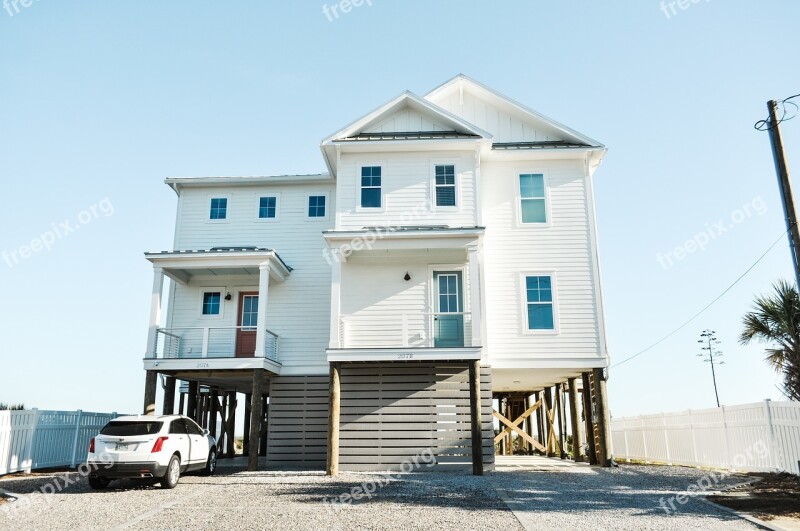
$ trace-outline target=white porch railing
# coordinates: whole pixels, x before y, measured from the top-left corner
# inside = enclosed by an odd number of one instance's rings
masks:
[[[159,328],[156,333],[155,352],[155,358],[231,358],[236,357],[236,344],[239,331],[243,330],[255,334],[255,328],[251,327],[184,327],[182,328]],[[266,329],[264,350],[266,358],[275,361],[279,361],[279,353],[278,348],[279,336]]]
[[[472,347],[472,313],[425,313],[381,314],[376,313],[344,315],[340,319],[339,339],[341,348],[449,348]]]
[[[763,402],[735,406],[612,419],[611,426],[614,458],[682,465],[719,468],[750,472],[783,470],[800,475],[800,402],[773,402],[768,400]]]

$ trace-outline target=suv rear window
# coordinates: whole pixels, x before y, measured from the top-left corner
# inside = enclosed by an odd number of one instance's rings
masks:
[[[100,433],[101,435],[116,436],[129,436],[152,435],[158,433],[163,426],[163,422],[147,421],[112,421],[103,428]]]

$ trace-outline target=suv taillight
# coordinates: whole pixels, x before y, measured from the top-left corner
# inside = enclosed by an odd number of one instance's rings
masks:
[[[95,439],[96,438],[92,437],[90,442],[89,449],[89,453],[94,453],[95,451]]]
[[[162,449],[164,441],[165,441],[169,438],[165,436],[160,436],[156,441],[151,451],[151,453],[153,453],[160,452]]]

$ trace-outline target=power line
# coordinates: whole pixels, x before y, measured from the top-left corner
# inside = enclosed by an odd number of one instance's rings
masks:
[[[610,368],[617,367],[651,350],[674,335],[692,322],[725,295],[757,265],[779,242],[786,234],[788,230],[783,232],[755,262],[718,296],[676,329],[641,351],[621,361],[610,366]]]

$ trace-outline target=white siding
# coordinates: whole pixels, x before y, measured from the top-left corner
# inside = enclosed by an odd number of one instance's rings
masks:
[[[493,135],[493,142],[501,143],[508,142],[526,142],[564,140],[542,124],[538,124],[531,120],[524,120],[503,109],[475,96],[465,89],[463,95],[463,102],[458,90],[446,96],[438,96],[432,99],[435,104],[488,132]]]
[[[357,154],[343,154],[339,166],[337,181],[337,230],[357,230],[367,226],[386,225],[446,225],[454,227],[471,227],[476,226],[474,166],[474,152],[459,152]],[[435,164],[455,164],[458,184],[458,206],[454,209],[434,208],[433,173]],[[382,166],[382,207],[381,211],[360,209],[361,166]]]
[[[332,184],[294,184],[253,187],[197,188],[182,190],[179,202],[179,222],[174,249],[208,249],[218,246],[252,245],[273,249],[294,270],[284,283],[270,281],[266,327],[280,336],[280,360],[283,365],[282,374],[327,374],[328,369],[325,355],[329,334],[331,268],[322,251],[327,247],[321,233],[333,227],[334,194]],[[240,290],[257,291],[258,274],[249,276],[229,276],[197,277],[187,286],[175,285],[169,315],[168,327],[195,326],[235,326],[237,301],[236,292]],[[234,295],[233,300],[225,303],[223,319],[201,317],[199,304],[201,285],[225,288]],[[279,194],[278,222],[267,222],[257,219],[256,206],[258,196]],[[328,194],[328,215],[326,219],[307,219],[307,195],[313,195]],[[210,196],[228,196],[228,219],[223,222],[208,222]]]
[[[377,123],[364,129],[364,132],[371,133],[404,132],[422,132],[439,131],[453,131],[453,128],[409,108],[405,108],[391,115]]]
[[[483,218],[486,225],[485,246],[485,276],[488,338],[490,361],[569,358],[600,358],[602,354],[593,269],[589,228],[591,220],[588,210],[586,180],[582,166],[579,162],[547,161],[541,164],[499,163],[486,163],[482,166]],[[526,272],[554,273],[556,281],[555,308],[559,329],[557,334],[527,332],[522,274]],[[549,224],[545,226],[518,225],[518,175],[525,172],[540,172],[545,174],[549,199]]]

